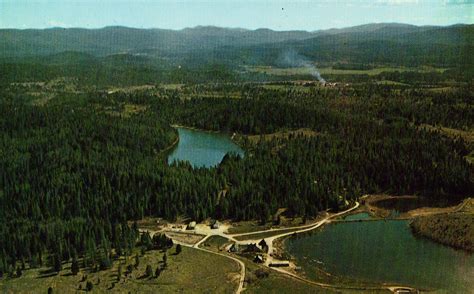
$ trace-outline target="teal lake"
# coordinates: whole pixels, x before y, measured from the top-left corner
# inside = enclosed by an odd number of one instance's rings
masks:
[[[474,257],[462,251],[458,251],[421,238],[417,238],[411,233],[408,222],[395,220],[385,221],[376,221],[340,223],[327,225],[319,231],[290,238],[284,241],[287,251],[293,256],[309,278],[317,279],[317,268],[336,275],[349,277],[360,281],[401,284],[426,289],[436,289],[444,293],[470,293],[474,287]],[[366,215],[355,215],[351,218],[364,219]]]
[[[367,213],[363,212],[361,213],[353,214],[347,215],[347,216],[343,218],[343,220],[348,221],[352,221],[363,220],[372,219],[371,215]]]
[[[234,153],[243,157],[244,153],[242,149],[232,141],[227,134],[208,132],[183,128],[177,128],[179,135],[179,141],[177,146],[172,151],[168,158],[168,163],[171,164],[176,161],[189,161],[193,167],[213,167],[219,164],[227,153]]]

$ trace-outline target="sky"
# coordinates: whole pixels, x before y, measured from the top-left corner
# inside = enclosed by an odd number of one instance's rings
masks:
[[[109,26],[124,26],[140,28],[154,28],[179,29],[201,25],[210,25],[224,27],[235,27],[251,29],[266,28],[277,30],[304,30],[311,31],[323,29],[347,27],[369,23],[394,22],[422,25],[448,25],[460,23],[474,24],[474,0],[302,0],[291,1],[275,0],[215,0],[211,1],[189,0],[162,1],[158,0],[56,0],[52,1],[42,0],[0,0],[0,28],[17,28],[21,29],[32,28],[69,27],[98,28]]]

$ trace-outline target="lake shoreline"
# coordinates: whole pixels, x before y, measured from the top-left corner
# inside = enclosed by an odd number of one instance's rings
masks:
[[[220,134],[218,133],[225,134],[227,133],[225,132],[212,130],[202,129],[196,127],[186,126],[178,124],[174,124],[170,125],[172,128],[177,129],[179,128],[186,129],[203,132],[209,133]]]
[[[474,199],[467,198],[452,211],[448,213],[441,213],[416,217],[411,221],[410,226],[411,230],[414,235],[448,247],[453,249],[458,250],[472,254],[474,253],[474,236],[472,235],[474,224],[473,225],[474,215]],[[441,225],[445,229],[441,231],[435,229]]]
[[[218,166],[226,155],[230,153],[235,153],[242,157],[245,155],[244,149],[233,141],[229,134],[223,132],[217,131],[201,130],[194,127],[182,126],[178,124],[169,125],[177,131],[179,138],[179,143],[175,148],[171,148],[167,160],[169,165],[176,161],[188,161],[193,167],[198,168],[202,167],[211,168]]]
[[[168,146],[160,151],[159,154],[160,155],[164,154],[169,151],[173,149],[179,142],[179,135],[177,131],[176,132],[176,139]]]
[[[330,270],[322,268],[323,261],[317,262],[318,258],[314,259],[318,264],[312,262],[307,260],[312,260],[311,254],[307,255],[302,252],[300,257],[294,256],[295,252],[301,252],[301,244],[290,250],[288,243],[292,236],[292,235],[275,240],[275,249],[277,249],[279,255],[289,259],[295,266],[298,269],[296,273],[304,278],[317,281],[322,280],[326,282],[329,281],[338,283],[341,279],[344,283],[367,284],[376,284],[380,285],[385,282],[379,282],[376,278],[372,279],[361,276],[357,277],[343,271],[337,271],[331,272]],[[435,245],[432,247],[444,248],[449,251],[448,256],[453,255],[459,257],[459,254],[466,254],[472,258],[472,252],[467,251],[444,244],[438,240],[417,234],[411,229],[411,224],[417,217],[410,211],[406,214],[400,215],[393,219],[389,219],[377,217],[379,214],[371,208],[372,201],[369,196],[362,207],[350,214],[367,213],[378,218],[374,221],[383,221],[383,225],[377,225],[385,227],[385,223],[389,221],[403,221],[407,223],[408,229],[410,236],[407,238],[413,238],[423,240],[422,242]],[[432,216],[455,215],[457,210],[463,206],[460,205],[440,208],[422,207],[414,210],[418,213],[424,216]],[[320,234],[330,226],[335,225],[369,223],[363,220],[356,220],[352,221],[340,221],[328,223],[317,230],[308,233],[308,235],[315,235]],[[423,280],[402,282],[400,279],[400,284],[409,284],[420,289],[428,287],[423,285]],[[458,278],[451,278],[442,283],[446,285],[441,284],[433,288],[441,289],[444,287],[451,287],[451,282]],[[401,199],[415,199],[417,196],[406,196]],[[384,199],[396,198],[395,196],[384,195]],[[450,211],[446,213],[436,213],[440,209]],[[332,263],[327,260],[324,262],[333,266],[339,263]],[[318,249],[309,245],[304,245],[312,248],[317,251]],[[443,249],[439,252],[447,252]],[[314,242],[309,240],[304,242]],[[381,281],[385,278],[380,277]],[[468,198],[465,202],[469,202]],[[466,286],[464,284],[461,288]],[[325,246],[320,244],[319,246]]]

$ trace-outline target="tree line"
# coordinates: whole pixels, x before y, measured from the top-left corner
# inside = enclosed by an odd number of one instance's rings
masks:
[[[415,126],[421,123],[438,124],[455,127],[473,127],[471,91],[427,94],[414,89],[402,91],[383,86],[368,85],[346,89],[311,88],[308,92],[295,89],[273,90],[251,85],[232,84],[216,86],[194,86],[180,90],[161,90],[108,94],[100,92],[57,97],[43,106],[37,106],[13,94],[1,93],[0,101],[0,273],[10,273],[20,264],[39,265],[45,262],[54,267],[64,261],[82,257],[84,267],[101,269],[109,266],[114,254],[129,254],[137,243],[138,229],[127,222],[149,216],[157,216],[172,220],[182,215],[199,221],[208,218],[268,221],[278,208],[287,207],[289,214],[311,217],[326,209],[336,211],[345,207],[364,193],[418,194],[433,198],[444,197],[460,198],[473,192],[472,168],[463,157],[469,153],[469,146],[461,139],[454,139]],[[230,154],[215,168],[194,168],[186,161],[168,165],[163,150],[175,141],[177,134],[170,126],[173,122],[206,129],[251,134],[261,134],[300,128],[310,128],[316,136],[293,136],[252,143],[244,138],[240,142],[247,152],[243,158]],[[140,110],[126,115],[127,105],[141,105]],[[138,241],[138,246],[152,246],[147,236]],[[446,111],[458,120],[452,122],[447,115],[432,115]],[[216,97],[208,97],[205,92],[219,93]]]

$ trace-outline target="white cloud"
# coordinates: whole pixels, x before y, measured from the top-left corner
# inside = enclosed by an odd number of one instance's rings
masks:
[[[468,4],[474,4],[474,0],[445,0],[445,4],[447,5],[451,5]]]
[[[382,4],[394,5],[409,4],[417,4],[421,1],[417,0],[377,0],[377,3]]]
[[[52,27],[69,27],[71,26],[63,22],[55,20],[50,20],[47,22],[47,26]]]

